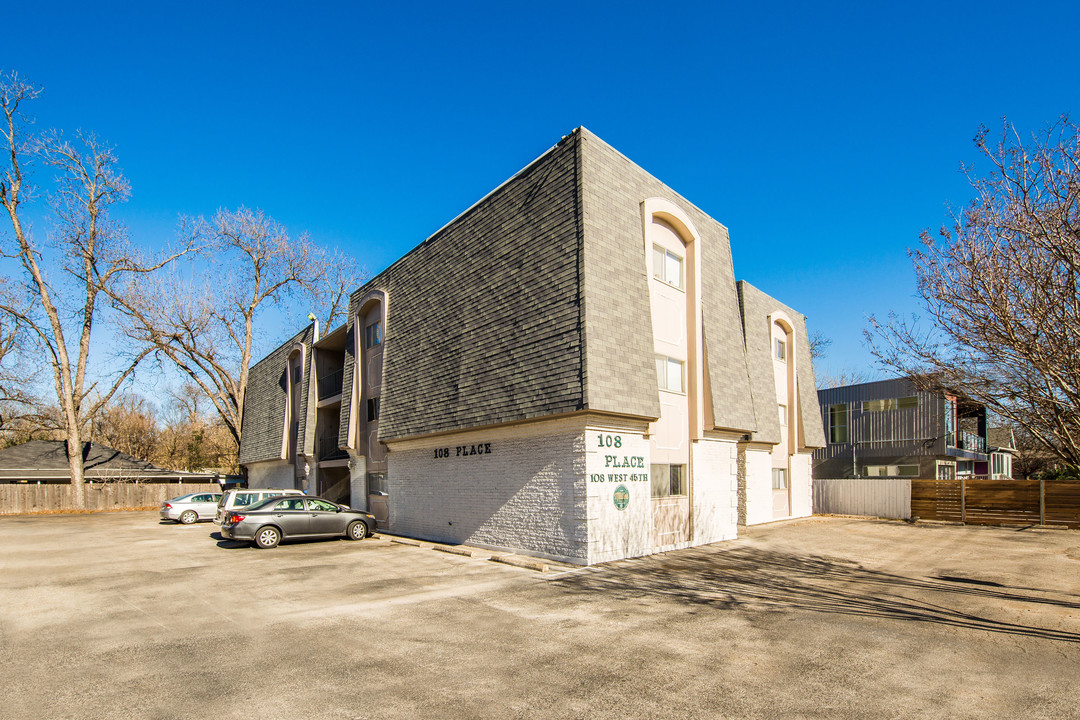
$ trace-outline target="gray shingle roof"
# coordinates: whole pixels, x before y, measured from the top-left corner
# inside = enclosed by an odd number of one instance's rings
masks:
[[[752,439],[773,443],[780,442],[780,429],[773,372],[771,333],[768,318],[773,312],[784,311],[794,324],[797,359],[797,388],[803,435],[804,446],[810,448],[826,446],[805,320],[803,315],[776,300],[744,281],[739,281],[738,286],[746,345],[746,355],[757,424]]]
[[[22,444],[0,449],[0,479],[18,479],[37,480],[70,478],[69,462],[66,441],[33,440]],[[161,468],[98,443],[87,442],[83,444],[84,470],[86,479],[162,479],[182,477],[196,480],[216,477],[211,473],[189,473]]]

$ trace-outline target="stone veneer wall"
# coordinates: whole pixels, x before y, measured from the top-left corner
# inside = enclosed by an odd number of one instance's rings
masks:
[[[586,504],[583,427],[575,429],[564,422],[555,421],[449,435],[392,446],[389,461],[389,531],[428,540],[521,550],[531,554],[583,564],[587,562]]]

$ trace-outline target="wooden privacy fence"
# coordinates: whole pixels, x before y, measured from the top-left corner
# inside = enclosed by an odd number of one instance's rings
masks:
[[[911,480],[911,516],[923,519],[940,520],[989,525],[1014,524],[1038,524],[1063,525],[1073,528],[1080,528],[1080,481],[1054,480],[1019,480],[958,479],[954,480]]]
[[[220,492],[221,486],[215,483],[87,483],[84,488],[86,503],[85,510],[102,511],[158,506],[167,499],[195,492]],[[74,510],[72,485],[59,484],[0,484],[0,515],[11,514]]]

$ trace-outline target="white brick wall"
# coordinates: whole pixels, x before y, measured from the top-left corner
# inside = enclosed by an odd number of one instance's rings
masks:
[[[420,538],[526,551],[537,555],[580,563],[587,563],[584,443],[583,431],[539,423],[525,426],[443,436],[424,443],[409,443],[409,448],[391,448],[388,465],[389,531]],[[483,447],[483,452],[471,454],[474,447]]]
[[[653,553],[649,441],[643,433],[586,425],[581,418],[569,418],[398,443],[390,447],[388,464],[389,532],[413,537],[519,551],[580,564],[591,564]],[[693,546],[736,537],[738,446],[736,442],[710,439],[694,444]],[[616,503],[616,491],[625,487],[627,503],[621,510]],[[766,481],[770,478],[768,452],[761,453]]]
[[[705,439],[701,439],[692,444],[693,462],[693,489],[692,508],[693,546],[736,538],[738,514],[738,450],[736,442]]]
[[[649,441],[641,434],[591,427],[584,433],[585,461],[587,473],[588,543],[588,560],[590,564],[648,554],[650,550],[652,522],[649,473],[650,459]],[[621,510],[616,506],[615,493],[621,487],[628,493],[627,505]]]

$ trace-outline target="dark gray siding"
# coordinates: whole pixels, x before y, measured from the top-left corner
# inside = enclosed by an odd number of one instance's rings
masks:
[[[299,428],[296,450],[298,454],[303,452],[309,416],[312,409],[308,407],[311,349],[314,327],[309,325],[250,368],[244,403],[239,461],[241,465],[256,462],[281,459],[281,448],[285,423],[288,356],[296,343],[303,343],[305,350],[303,382],[301,389],[301,398],[304,406],[298,414]]]
[[[677,204],[690,217],[700,234],[702,271],[701,294],[705,343],[714,411],[713,426],[746,432],[754,427],[728,234],[726,228],[584,128],[580,129],[582,152],[585,299],[588,408],[653,418],[660,415],[643,233],[642,201],[656,196]]]
[[[385,440],[571,412],[584,408],[579,280],[580,233],[578,220],[577,167],[578,134],[573,134],[385,271],[358,294],[372,287],[384,287],[388,297],[384,349],[384,374],[379,437]]]
[[[769,316],[778,311],[786,313],[794,325],[797,371],[796,381],[803,447],[820,448],[826,444],[816,390],[816,382],[809,350],[808,335],[804,316],[759,290],[745,281],[739,281],[738,287],[746,346],[746,355],[756,418],[756,428],[751,439],[764,442],[777,443],[781,440],[776,395]]]
[[[819,473],[841,472],[843,477],[851,474],[852,455],[855,451],[859,472],[864,464],[914,464],[913,458],[945,455],[944,424],[945,401],[943,395],[919,390],[906,377],[817,391],[824,433],[829,434],[829,409],[831,405],[844,404],[848,409],[848,443],[829,443],[814,453],[815,475],[825,477]],[[861,405],[865,401],[913,396],[919,398],[917,407],[875,412],[864,412]]]

